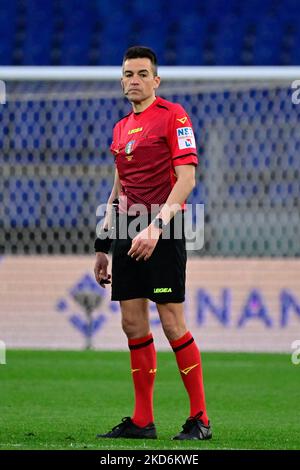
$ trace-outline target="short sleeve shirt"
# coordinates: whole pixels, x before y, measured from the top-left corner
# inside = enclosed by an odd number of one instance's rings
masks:
[[[143,112],[136,114],[132,112],[117,122],[114,128],[111,150],[115,157],[115,161],[119,176],[122,190],[121,196],[126,196],[126,207],[121,208],[122,212],[134,204],[141,204],[147,207],[147,211],[151,212],[151,205],[161,205],[165,203],[176,181],[175,167],[179,165],[198,164],[196,144],[191,121],[188,115],[181,105],[172,103],[159,97]]]

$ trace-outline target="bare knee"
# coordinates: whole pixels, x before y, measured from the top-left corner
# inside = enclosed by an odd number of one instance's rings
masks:
[[[157,307],[162,325],[165,334],[169,341],[175,340],[183,336],[187,331],[182,304],[157,304]]]
[[[139,338],[147,335],[150,331],[149,323],[148,304],[144,302],[137,301],[143,299],[135,299],[132,301],[121,301],[122,323],[122,328],[128,339]]]
[[[122,315],[122,328],[124,332],[128,338],[135,338],[139,337],[139,332],[141,328],[140,322],[136,319],[131,316]]]

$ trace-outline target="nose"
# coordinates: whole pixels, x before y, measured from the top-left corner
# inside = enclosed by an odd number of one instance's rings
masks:
[[[139,76],[137,73],[135,76],[134,74],[131,78],[130,84],[131,83],[132,84],[138,84],[140,83]]]

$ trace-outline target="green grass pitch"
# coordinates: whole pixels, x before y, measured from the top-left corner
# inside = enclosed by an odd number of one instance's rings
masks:
[[[129,354],[125,352],[84,351],[80,352],[48,351],[7,351],[7,364],[0,367],[0,449],[118,449],[179,449],[300,449],[300,409],[299,400],[300,366],[293,365],[288,354],[202,353],[208,412],[213,426],[213,439],[209,441],[171,441],[172,436],[179,431],[189,412],[187,395],[179,375],[173,353],[169,352],[158,353],[158,367],[155,389],[155,420],[158,432],[158,440],[95,439],[96,433],[109,431],[124,416],[130,416],[133,408],[133,389],[129,369]]]

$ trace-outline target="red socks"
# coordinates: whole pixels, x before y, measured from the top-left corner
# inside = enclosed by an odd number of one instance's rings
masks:
[[[189,331],[180,338],[169,343],[176,355],[176,358],[183,382],[188,393],[190,401],[190,416],[193,417],[202,412],[201,419],[206,426],[208,423],[208,419],[206,411],[204,389],[202,371],[200,352],[199,351],[190,332]]]
[[[135,407],[132,419],[135,424],[141,427],[143,427],[154,421],[153,412],[153,393],[156,370],[156,353],[153,341],[153,337],[151,333],[145,337],[136,339],[129,339],[128,343],[130,351],[131,361],[131,370],[133,378],[135,394]]]
[[[153,412],[153,393],[156,368],[156,352],[154,346],[152,334],[151,333],[145,337],[128,340],[131,359],[131,370],[133,378],[135,394],[135,404],[134,413],[132,419],[136,425],[143,427],[154,421]],[[190,332],[178,339],[170,342],[172,348],[176,355],[176,358],[183,382],[188,393],[190,401],[190,416],[193,417],[201,413],[201,419],[206,426],[208,423],[208,419],[206,411],[204,390],[201,361],[200,353]]]

